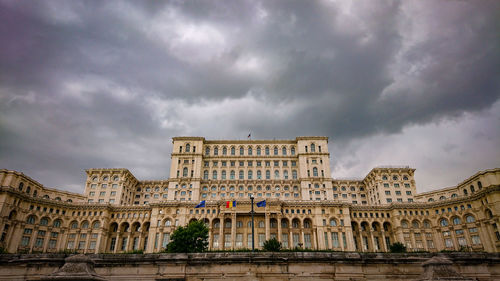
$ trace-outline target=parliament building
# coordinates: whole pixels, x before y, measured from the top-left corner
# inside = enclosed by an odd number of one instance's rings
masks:
[[[265,200],[265,207],[254,206],[255,247],[260,248],[266,240],[275,237],[282,243],[283,248],[296,248],[337,251],[386,252],[391,244],[398,242],[404,243],[409,251],[473,251],[500,252],[500,168],[478,171],[455,186],[418,194],[414,177],[415,169],[403,166],[375,167],[363,179],[336,179],[331,177],[328,137],[298,137],[293,140],[207,140],[202,137],[174,137],[170,173],[165,180],[139,180],[129,170],[122,168],[94,168],[86,170],[87,177],[83,194],[75,193],[46,187],[20,172],[4,169],[0,170],[0,247],[11,253],[70,252],[90,253],[159,252],[165,249],[175,228],[186,225],[192,220],[203,220],[209,228],[209,250],[234,250],[252,247],[251,196],[257,202]],[[194,208],[204,200],[204,207]]]

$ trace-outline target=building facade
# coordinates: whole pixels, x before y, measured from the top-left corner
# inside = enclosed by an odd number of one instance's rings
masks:
[[[118,253],[142,250],[147,253],[160,252],[166,247],[175,228],[196,219],[204,221],[209,228],[209,248],[213,250],[231,250],[252,247],[250,195],[257,201],[266,200],[266,207],[255,207],[255,247],[262,247],[264,241],[276,237],[285,248],[302,248],[340,251],[385,252],[393,242],[403,242],[410,251],[434,251],[451,250],[500,252],[500,234],[498,229],[500,209],[500,168],[477,172],[456,186],[418,194],[413,169],[409,167],[378,167],[373,169],[362,179],[336,179],[331,177],[327,137],[298,137],[294,140],[207,140],[201,137],[174,137],[170,173],[166,180],[139,180],[126,169],[88,169],[83,195],[45,187],[22,173],[9,170],[0,170],[0,246],[11,253],[74,251],[84,253]],[[226,201],[235,202],[236,206],[227,208]],[[200,201],[205,201],[205,207],[195,208]]]

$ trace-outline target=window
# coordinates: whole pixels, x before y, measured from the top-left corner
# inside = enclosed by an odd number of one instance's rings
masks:
[[[318,177],[318,171],[317,167],[314,167],[313,170],[313,175],[314,177]]]
[[[235,155],[235,147],[231,147],[231,155]]]
[[[275,179],[279,179],[279,171],[277,170],[275,170],[274,177]]]
[[[269,147],[266,146],[265,149],[265,155],[270,155],[270,151]]]
[[[443,219],[440,220],[440,225],[444,227],[448,226],[449,222],[448,224],[448,220],[447,220],[443,218]]]
[[[204,180],[208,180],[208,172],[206,169],[203,174],[203,178]]]
[[[253,155],[253,152],[252,147],[249,147],[248,150],[248,155]]]
[[[453,220],[453,224],[456,225],[461,224],[461,221],[459,217],[454,217]]]
[[[312,154],[313,153],[315,152],[315,144],[311,144],[310,146]]]
[[[215,147],[214,150],[214,155],[218,155],[218,147]]]
[[[259,155],[260,157],[261,153],[261,147],[259,147],[261,146],[257,147],[257,155]]]
[[[222,151],[223,155],[227,155],[227,147],[224,146]]]
[[[233,170],[231,171],[230,172],[230,179],[233,180],[235,179],[235,171]]]
[[[239,172],[239,179],[242,180],[244,179],[244,172],[245,171],[241,170]]]
[[[240,147],[239,155],[244,155],[244,148],[242,147]]]
[[[291,150],[291,155],[295,155],[295,147],[292,147]]]
[[[270,171],[268,170],[266,170],[266,179],[270,179]]]
[[[471,215],[467,215],[466,217],[466,221],[467,223],[471,223],[475,222],[475,218]]]
[[[273,150],[274,150],[274,155],[278,155],[278,147],[275,146]]]
[[[205,151],[205,155],[209,155],[210,153],[210,148],[208,147],[206,147]]]
[[[226,172],[224,169],[221,174],[221,179],[225,180],[226,178]]]
[[[217,179],[217,171],[213,171],[212,179],[213,177],[213,179]]]
[[[185,167],[183,169],[183,177],[187,177],[188,175],[188,169],[189,168]]]

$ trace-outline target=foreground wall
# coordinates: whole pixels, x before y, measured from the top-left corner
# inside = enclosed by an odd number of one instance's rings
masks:
[[[241,280],[385,280],[438,280],[436,279],[423,279],[424,271],[423,264],[433,258],[450,260],[449,272],[454,271],[464,278],[451,280],[500,280],[500,255],[483,253],[411,254],[371,254],[324,252],[300,252],[298,253],[216,253],[184,254],[153,254],[139,255],[117,254],[103,254],[87,255],[95,264],[95,272],[105,280]],[[59,270],[64,264],[67,256],[63,254],[46,254],[12,255],[0,255],[0,280],[40,280]],[[62,279],[66,280],[83,280],[81,279]]]

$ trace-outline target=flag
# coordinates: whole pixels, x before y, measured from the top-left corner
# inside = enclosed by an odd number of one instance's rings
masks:
[[[205,207],[205,200],[201,201],[197,206],[196,204],[195,208]]]
[[[251,133],[249,133],[248,137],[250,140],[251,136]]]
[[[227,201],[226,204],[226,208],[236,207],[236,202],[235,200],[233,201]]]
[[[266,200],[264,200],[256,203],[257,207],[266,207]]]

